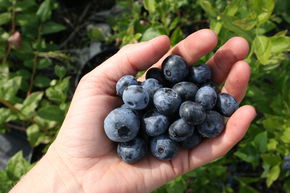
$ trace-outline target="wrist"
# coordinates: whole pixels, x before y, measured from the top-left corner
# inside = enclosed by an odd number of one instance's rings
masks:
[[[48,151],[27,174],[25,174],[17,184],[13,188],[9,193],[14,193],[27,192],[28,189],[31,193],[35,192],[40,193],[40,192],[51,193],[65,192],[70,193],[78,192],[83,192],[81,186],[74,177],[66,165],[63,161],[61,157],[59,157],[52,144]]]

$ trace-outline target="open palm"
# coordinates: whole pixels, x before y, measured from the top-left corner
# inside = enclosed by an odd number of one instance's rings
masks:
[[[170,43],[168,37],[161,36],[150,41],[137,44],[128,45],[123,48],[115,55],[83,77],[79,84],[72,101],[70,108],[57,138],[51,146],[48,152],[57,162],[59,168],[72,176],[82,192],[119,192],[149,192],[170,180],[182,174],[211,161],[223,155],[231,149],[244,135],[255,115],[255,109],[250,106],[244,106],[239,108],[228,121],[224,132],[218,137],[204,141],[197,147],[191,150],[181,150],[172,161],[161,161],[149,156],[134,164],[127,164],[118,158],[115,145],[105,136],[103,125],[104,119],[109,112],[122,103],[115,93],[115,85],[118,79],[126,74],[136,75],[138,71],[145,70],[153,65],[160,66],[162,60],[169,54],[177,54],[183,57],[188,63],[192,64],[212,50],[217,45],[217,37],[212,31],[205,29],[193,33],[169,51]],[[218,84],[225,82],[222,92],[226,92],[232,95],[240,102],[245,94],[250,74],[249,64],[242,60],[246,57],[248,50],[248,44],[243,38],[235,37],[226,42],[207,63],[212,67],[214,80]]]

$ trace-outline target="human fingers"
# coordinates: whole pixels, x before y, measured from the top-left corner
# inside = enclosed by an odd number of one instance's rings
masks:
[[[246,58],[247,54],[248,54],[249,46],[247,42],[244,38],[238,37],[234,37],[230,39],[223,45],[223,46],[219,48],[215,54],[206,63],[211,67],[213,75],[213,79],[218,86],[221,83],[225,80],[233,65],[237,62]]]

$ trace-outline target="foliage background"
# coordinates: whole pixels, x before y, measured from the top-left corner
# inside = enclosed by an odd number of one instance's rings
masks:
[[[148,40],[161,34],[170,36],[172,46],[194,31],[202,28],[209,27],[217,33],[219,38],[218,47],[234,36],[241,36],[247,39],[250,45],[250,51],[246,60],[251,65],[252,73],[251,79],[246,97],[243,103],[253,105],[257,110],[258,116],[244,139],[225,156],[207,165],[190,172],[172,181],[155,191],[156,193],[209,192],[290,192],[290,173],[282,169],[283,157],[290,154],[290,61],[289,57],[290,45],[289,29],[290,25],[290,2],[282,0],[173,0],[117,0],[116,5],[120,11],[117,17],[110,17],[107,21],[111,26],[113,31],[111,35],[104,33],[100,29],[95,28],[86,34],[83,42],[94,40],[120,47],[126,44]],[[6,132],[12,129],[24,130],[32,147],[45,145],[44,152],[54,138],[62,122],[74,89],[72,82],[77,70],[74,64],[72,56],[67,54],[67,47],[62,47],[60,42],[50,36],[66,30],[67,26],[58,23],[52,14],[59,9],[59,3],[52,0],[37,1],[33,0],[0,0],[0,57],[1,61],[0,72],[0,132]],[[25,161],[19,152],[9,162],[6,169],[0,172],[0,192],[7,192],[31,166],[30,162]],[[205,62],[214,52],[201,58],[198,63]],[[18,31],[21,35],[21,42],[14,39]]]

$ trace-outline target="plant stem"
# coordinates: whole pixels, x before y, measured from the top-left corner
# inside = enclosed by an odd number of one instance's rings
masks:
[[[24,114],[12,104],[5,100],[0,98],[0,104],[4,105],[5,106],[9,109],[15,112],[20,114],[21,116],[26,117],[26,115]],[[45,130],[43,125],[38,122],[32,117],[33,118],[27,118],[27,122],[28,121],[33,124],[36,124],[43,133],[47,136],[51,136],[51,134],[46,130]]]

